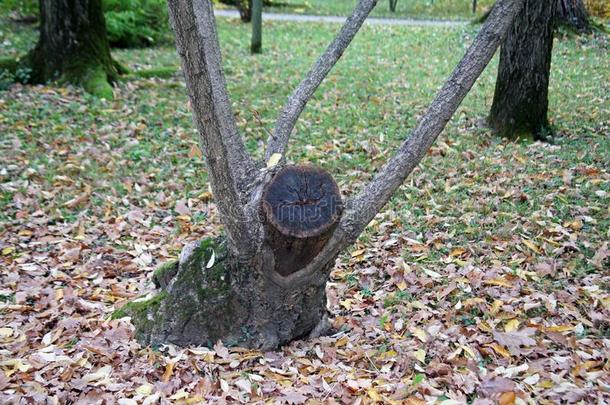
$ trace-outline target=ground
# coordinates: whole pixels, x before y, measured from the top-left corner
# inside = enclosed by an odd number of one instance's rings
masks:
[[[472,0],[398,0],[396,11],[390,13],[388,0],[380,0],[371,15],[377,17],[415,18],[424,19],[450,19],[469,20],[482,15],[494,2],[490,0],[479,0],[476,13],[472,14]],[[357,0],[274,0],[275,5],[271,7],[265,7],[264,12],[276,12],[300,14],[327,15],[349,15],[357,3]]]
[[[0,94],[0,314],[0,402],[25,395],[38,404],[48,395],[61,403],[122,398],[122,403],[153,403],[158,397],[174,403],[364,403],[461,403],[494,398],[507,403],[577,401],[602,404],[610,401],[609,355],[610,341],[610,282],[608,257],[610,233],[610,78],[607,37],[587,37],[559,39],[555,44],[550,93],[550,117],[557,134],[552,144],[511,143],[494,138],[482,124],[492,99],[497,60],[487,69],[424,161],[351,249],[339,257],[327,289],[335,335],[293,343],[276,352],[264,353],[217,345],[213,348],[139,347],[128,320],[110,320],[110,314],[130,299],[151,293],[154,267],[175,258],[187,242],[219,234],[219,224],[196,139],[183,81],[178,74],[170,78],[132,79],[118,86],[114,102],[95,99],[75,87],[15,86]],[[332,172],[345,196],[359,189],[405,137],[474,36],[476,27],[439,28],[366,26],[301,117],[288,159],[316,164]],[[219,26],[230,93],[250,150],[260,156],[273,118],[299,78],[339,27],[335,25],[276,23],[265,26],[265,54],[249,56],[249,27],[221,19]],[[114,56],[133,70],[177,66],[177,54],[170,48],[113,51]],[[2,51],[23,51],[35,38],[28,30],[19,32],[3,23]]]

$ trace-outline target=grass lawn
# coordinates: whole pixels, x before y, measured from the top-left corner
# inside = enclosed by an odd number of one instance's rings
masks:
[[[426,158],[352,248],[339,258],[328,285],[329,307],[337,335],[296,342],[274,353],[229,349],[140,348],[127,320],[107,321],[108,315],[127,300],[152,290],[150,276],[155,266],[178,255],[185,242],[220,232],[216,210],[210,196],[182,77],[130,80],[118,85],[114,102],[95,99],[75,87],[15,86],[0,94],[0,364],[0,403],[23,394],[35,402],[50,395],[61,403],[118,398],[153,401],[155,396],[194,403],[283,401],[293,403],[352,403],[361,396],[369,403],[471,402],[478,398],[515,398],[522,401],[608,403],[608,347],[610,336],[610,280],[607,256],[610,233],[610,76],[607,37],[563,38],[555,42],[550,90],[550,117],[557,134],[552,144],[513,143],[494,138],[481,123],[492,101],[497,59],[488,67]],[[345,197],[360,188],[406,137],[477,32],[475,27],[446,28],[366,26],[305,110],[292,141],[289,160],[320,165],[334,174]],[[228,85],[239,125],[253,154],[263,156],[264,141],[284,100],[340,26],[324,24],[266,23],[263,55],[253,57],[248,54],[249,27],[227,19],[218,21]],[[176,51],[169,48],[116,50],[114,56],[134,70],[179,65]],[[36,38],[30,30],[2,22],[2,54],[22,53]]]
[[[468,0],[398,0],[395,13],[389,10],[389,0],[380,0],[371,15],[377,17],[414,18],[425,19],[462,19],[469,20],[482,15],[493,3],[493,0],[486,0],[478,1],[476,14],[472,14],[472,1]],[[349,15],[359,0],[276,0],[277,5],[265,7],[265,12],[275,12],[320,15],[336,15],[340,16]]]

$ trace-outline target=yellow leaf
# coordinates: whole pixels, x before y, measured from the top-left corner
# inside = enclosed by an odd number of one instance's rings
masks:
[[[422,267],[422,271],[429,276],[435,278],[440,278],[442,277],[441,274],[438,273],[434,271],[423,268]]]
[[[275,154],[272,154],[267,163],[267,168],[271,168],[277,165],[281,159],[282,158],[282,154],[278,153],[273,153]]]
[[[2,249],[2,255],[6,256],[10,254],[16,250],[12,247],[6,247]]]
[[[479,329],[483,331],[484,332],[491,333],[493,330],[490,326],[486,321],[482,321],[477,325]]]
[[[354,250],[351,255],[352,257],[356,257],[364,254],[365,250],[366,249],[356,249],[358,250]]]
[[[537,387],[545,388],[547,389],[551,388],[555,386],[555,383],[551,380],[546,380],[539,382],[537,385]]]
[[[340,305],[347,309],[347,310],[351,310],[352,305],[352,301],[351,299],[348,299],[340,301]]]
[[[506,358],[510,358],[511,356],[510,354],[505,348],[498,344],[492,344],[490,347],[497,353],[503,357]]]
[[[476,358],[476,353],[475,355],[474,349],[473,351],[470,347],[463,345],[461,346],[464,351],[464,352],[468,354],[470,358]]]
[[[5,339],[13,335],[13,329],[9,327],[3,327],[1,328],[0,329],[0,339]]]
[[[213,197],[212,193],[209,191],[204,191],[206,192],[202,192],[198,197],[203,202],[209,202]]]
[[[138,394],[147,396],[151,394],[152,392],[153,386],[150,384],[146,383],[136,388],[136,391]]]
[[[498,405],[512,405],[514,404],[516,399],[516,395],[515,393],[511,391],[512,392],[504,392],[500,397],[498,401]]]
[[[379,402],[383,401],[381,397],[374,388],[371,388],[367,390],[367,391],[368,396],[374,401]]]
[[[418,349],[414,354],[415,357],[419,362],[424,363],[425,363],[426,351],[422,349]]]
[[[174,394],[175,395],[170,396],[170,399],[174,400],[178,400],[187,398],[188,397],[188,393],[183,389],[181,389]],[[223,385],[222,382],[226,383],[227,382],[221,379],[221,386]]]
[[[427,340],[426,332],[423,329],[419,328],[415,328],[411,330],[411,333],[415,336],[420,340],[425,343]]]
[[[396,285],[399,290],[402,291],[406,290],[407,289],[407,285],[405,281],[403,280]]]
[[[495,315],[499,310],[503,304],[503,301],[499,300],[494,300],[491,307],[490,312],[491,315]]]
[[[511,319],[505,324],[504,328],[505,332],[511,332],[517,330],[519,326],[520,322],[516,319]]]
[[[450,256],[453,257],[458,257],[462,255],[462,254],[466,252],[466,250],[462,248],[455,248],[451,251]]]
[[[574,329],[574,326],[568,325],[561,325],[557,326],[545,327],[546,331],[553,332],[563,332],[570,331]]]
[[[173,369],[174,365],[173,362],[168,362],[166,366],[165,371],[162,377],[162,381],[165,383],[167,383],[171,377],[173,373]]]
[[[18,371],[23,372],[27,372],[31,366],[22,362],[21,359],[11,359],[5,360],[0,362],[0,369],[1,367],[8,378],[13,374]],[[10,367],[13,369],[6,369],[6,367]]]
[[[523,239],[523,244],[536,253],[540,253],[540,250],[538,246],[533,242],[529,240],[525,239]]]
[[[337,347],[341,347],[346,345],[348,343],[348,339],[347,336],[343,336],[335,342],[335,346]]]
[[[495,278],[493,279],[489,279],[484,281],[484,284],[488,285],[492,285],[506,287],[510,288],[512,285],[510,282],[503,278]]]

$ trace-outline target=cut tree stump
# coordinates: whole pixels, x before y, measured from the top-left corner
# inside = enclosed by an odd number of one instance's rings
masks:
[[[113,319],[129,316],[136,328],[136,338],[143,344],[159,345],[165,343],[180,345],[212,346],[220,339],[227,347],[236,345],[266,350],[275,348],[297,338],[323,334],[328,327],[325,286],[336,256],[309,275],[299,273],[324,246],[340,217],[342,205],[338,186],[330,175],[322,170],[311,166],[288,166],[279,170],[263,189],[260,211],[265,218],[265,242],[260,253],[245,261],[232,256],[223,239],[207,239],[189,244],[183,249],[179,261],[165,264],[154,272],[153,280],[159,291],[156,295],[128,303],[113,314]]]
[[[264,190],[262,207],[266,221],[267,241],[275,253],[275,271],[284,277],[305,267],[319,252],[327,241],[338,222],[342,208],[341,196],[337,185],[333,178],[326,172],[314,166],[287,166],[278,172]]]

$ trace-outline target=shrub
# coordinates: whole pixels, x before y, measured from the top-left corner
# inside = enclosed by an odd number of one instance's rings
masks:
[[[585,5],[590,15],[601,18],[610,18],[610,1],[606,0],[585,0]]]
[[[166,40],[170,37],[170,33],[168,21],[167,5],[165,0],[104,0],[103,5],[109,41],[112,46],[117,47],[139,47],[155,45]]]

